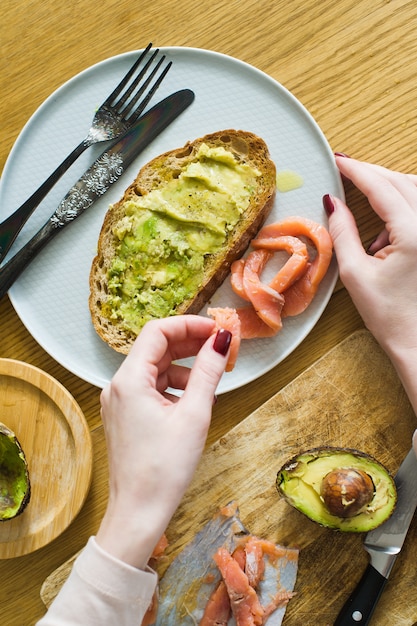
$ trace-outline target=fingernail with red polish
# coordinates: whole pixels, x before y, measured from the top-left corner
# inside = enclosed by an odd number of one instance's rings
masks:
[[[232,335],[230,331],[223,329],[218,330],[214,340],[213,347],[215,351],[223,356],[226,356],[230,346]]]
[[[339,157],[350,158],[349,155],[346,154],[341,152],[335,152],[334,155]]]
[[[323,196],[323,206],[326,212],[327,216],[330,216],[334,211],[335,207],[333,199],[330,194],[327,194]]]

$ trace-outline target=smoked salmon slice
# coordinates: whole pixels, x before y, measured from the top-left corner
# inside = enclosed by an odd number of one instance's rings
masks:
[[[241,568],[239,564],[225,548],[221,548],[214,554],[214,559],[220,571],[226,586],[230,601],[232,612],[236,622],[236,626],[262,626],[263,623],[264,611],[257,594],[254,588],[250,586],[248,578]]]
[[[228,591],[224,580],[221,580],[218,586],[213,592],[208,602],[202,619],[198,626],[227,626],[228,624],[231,613],[231,606]],[[232,555],[234,560],[238,563],[239,567],[243,570],[245,569],[246,559],[246,554],[244,546],[240,544],[234,551]]]
[[[208,315],[216,320],[216,330],[221,328],[229,330],[232,334],[232,339],[229,358],[225,371],[232,371],[237,359],[240,343],[242,339],[250,339],[271,337],[275,335],[276,331],[265,323],[258,315],[253,307],[250,305],[246,307],[235,309],[227,307],[214,307],[207,310]]]
[[[276,335],[276,331],[265,323],[258,315],[252,306],[248,306],[246,307],[238,308],[236,312],[240,320],[240,325],[241,339],[251,339],[272,337]]]
[[[255,537],[250,537],[245,545],[245,552],[246,556],[245,567],[245,572],[252,587],[256,588],[263,577],[265,568],[263,557],[263,548],[260,541]]]
[[[207,309],[207,314],[215,320],[216,324],[216,331],[222,329],[231,331],[232,336],[228,361],[225,370],[227,372],[232,371],[236,363],[237,358],[240,346],[241,336],[241,322],[236,310],[228,307],[223,308],[219,307],[215,307]]]
[[[227,601],[224,595],[225,591],[229,599],[229,613],[232,612],[236,626],[271,626],[281,624],[286,605],[294,595],[290,580],[286,580],[286,568],[297,566],[298,556],[298,550],[290,549],[278,546],[269,541],[261,539],[255,536],[250,535],[242,539],[243,544],[231,554],[224,548],[220,548],[215,554],[213,558],[217,565],[222,576],[224,587],[220,584],[213,594],[212,599],[207,605],[205,615],[199,626],[223,626],[226,614]],[[290,589],[284,587],[288,581]]]
[[[241,337],[245,339],[258,337],[273,336],[282,328],[282,324],[280,312],[284,304],[284,300],[277,290],[261,281],[261,274],[268,261],[272,258],[273,254],[265,249],[260,249],[250,253],[246,259],[241,259],[233,263],[231,267],[231,285],[235,293],[252,304],[253,308],[238,309],[237,313],[241,321]],[[268,329],[272,329],[271,333]]]
[[[243,273],[243,288],[257,314],[261,320],[276,332],[282,329],[281,311],[284,304],[284,300],[283,296],[270,286],[262,282],[260,276],[266,264],[272,257],[272,253],[266,250],[260,249],[250,253],[245,262]]]
[[[228,307],[209,308],[208,314],[216,320],[216,328],[225,328],[231,331],[233,336],[230,357],[225,371],[230,371],[234,368],[241,340],[248,339],[272,337],[282,329],[282,318],[301,314],[311,303],[328,268],[333,254],[332,239],[324,226],[305,217],[290,217],[280,222],[264,226],[250,245],[255,249],[245,257],[234,262],[231,267],[231,286],[234,292],[249,304],[235,309]],[[285,251],[290,257],[268,283],[262,281],[262,274],[267,264],[277,251]],[[315,254],[310,258],[309,247],[315,249]]]
[[[231,612],[230,600],[225,582],[221,580],[209,599],[202,619],[199,624],[199,626],[227,626],[228,624]]]
[[[154,549],[151,558],[156,559],[160,558],[164,553],[166,549],[168,546],[168,541],[166,536],[164,532]]]
[[[178,554],[163,576],[160,584],[159,607],[156,626],[274,626],[281,626],[288,601],[292,596],[296,580],[298,563],[298,550],[277,545],[250,534],[240,521],[237,502],[230,502],[198,532],[193,541]],[[251,585],[247,562],[253,558],[256,563],[250,564],[256,588]]]
[[[144,616],[142,621],[141,626],[152,626],[155,624],[158,608],[158,589],[156,589],[153,595],[152,601],[147,610]],[[157,561],[163,556],[165,551],[168,546],[168,541],[165,532],[161,537],[154,549],[149,562],[149,566],[155,569]]]
[[[325,227],[307,218],[301,217],[290,217],[280,222],[264,226],[257,236],[257,240],[272,239],[283,236],[307,237],[314,245],[316,249],[316,255],[304,274],[284,291],[285,303],[282,310],[282,316],[293,316],[302,313],[312,301],[320,283],[328,269],[333,253],[333,247],[331,238]]]
[[[218,585],[221,580],[221,576],[212,556],[222,546],[232,554],[247,532],[239,517],[237,502],[231,502],[225,506],[210,520],[204,526],[176,557],[172,562],[161,579],[159,586],[159,607],[155,626],[196,626],[202,618],[208,601],[213,591]],[[295,574],[293,584],[295,583]]]
[[[297,237],[288,235],[268,238],[270,237],[262,238],[258,237],[250,243],[256,249],[261,249],[277,251],[284,250],[291,256],[284,265],[278,272],[268,285],[280,293],[282,293],[289,287],[307,270],[309,260],[309,256],[306,244]]]
[[[242,258],[232,263],[231,268],[231,285],[234,292],[243,299],[249,301],[249,298],[246,293],[244,288],[243,281],[243,275],[245,264],[245,260],[246,259]]]

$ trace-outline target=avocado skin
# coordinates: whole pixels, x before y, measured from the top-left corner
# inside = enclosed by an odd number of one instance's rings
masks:
[[[0,508],[0,522],[6,522],[15,518],[23,513],[30,501],[31,493],[31,487],[27,462],[21,445],[14,432],[4,424],[0,422],[0,439],[7,438],[8,442],[7,444],[9,448],[15,451],[15,456],[19,459],[18,462],[20,475],[14,480],[24,479],[25,489],[23,493],[18,507],[11,510]],[[10,468],[8,467],[6,454],[0,455],[0,479],[7,474]],[[3,449],[0,445],[0,453]]]
[[[352,448],[334,447],[327,447],[323,446],[304,451],[294,456],[281,467],[277,474],[276,485],[279,495],[285,499],[287,503],[313,521],[322,526],[338,531],[356,533],[367,532],[377,527],[387,520],[394,511],[397,498],[395,483],[389,471],[382,464],[369,454]],[[369,474],[375,486],[375,495],[369,506],[365,510],[350,518],[342,518],[331,514],[326,508],[320,494],[320,482],[328,472],[340,467],[341,462],[343,467],[357,468],[364,470]],[[304,468],[308,469],[309,464],[317,460],[321,462],[326,471],[321,477],[318,473],[310,483],[310,475],[305,476]],[[329,458],[334,460],[333,466]]]

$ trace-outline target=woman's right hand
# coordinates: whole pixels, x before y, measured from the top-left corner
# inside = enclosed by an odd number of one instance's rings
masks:
[[[324,197],[324,205],[329,216],[329,229],[333,240],[341,277],[367,327],[390,357],[400,376],[416,412],[417,408],[417,176],[404,174],[342,156],[335,158],[340,172],[355,185],[368,198],[370,205],[383,222],[382,231],[367,252],[363,248],[354,217],[344,202],[337,198],[328,196]]]
[[[340,199],[332,198],[335,210],[329,218],[329,226],[338,261],[341,278],[368,328],[388,353],[399,348],[417,350],[417,177],[388,170],[382,167],[344,157],[337,157],[337,164],[342,174],[349,179],[365,194],[374,210],[385,225],[380,235],[370,247],[368,253],[363,248],[355,221],[347,206]]]

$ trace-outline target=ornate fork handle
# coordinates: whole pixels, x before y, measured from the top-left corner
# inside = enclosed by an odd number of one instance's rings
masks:
[[[2,261],[25,223],[34,210],[66,171],[91,144],[86,138],[73,150],[42,184],[20,207],[0,224],[0,262]]]
[[[159,72],[160,67],[165,59],[165,54],[156,62],[159,49],[155,50],[151,57],[147,60],[142,70],[134,77],[153,44],[149,44],[117,86],[97,110],[87,136],[64,160],[38,189],[11,215],[0,224],[0,263],[4,259],[7,253],[21,229],[34,210],[64,173],[89,146],[102,141],[114,139],[123,134],[126,130],[134,125],[160,85],[171,66],[171,61]]]

